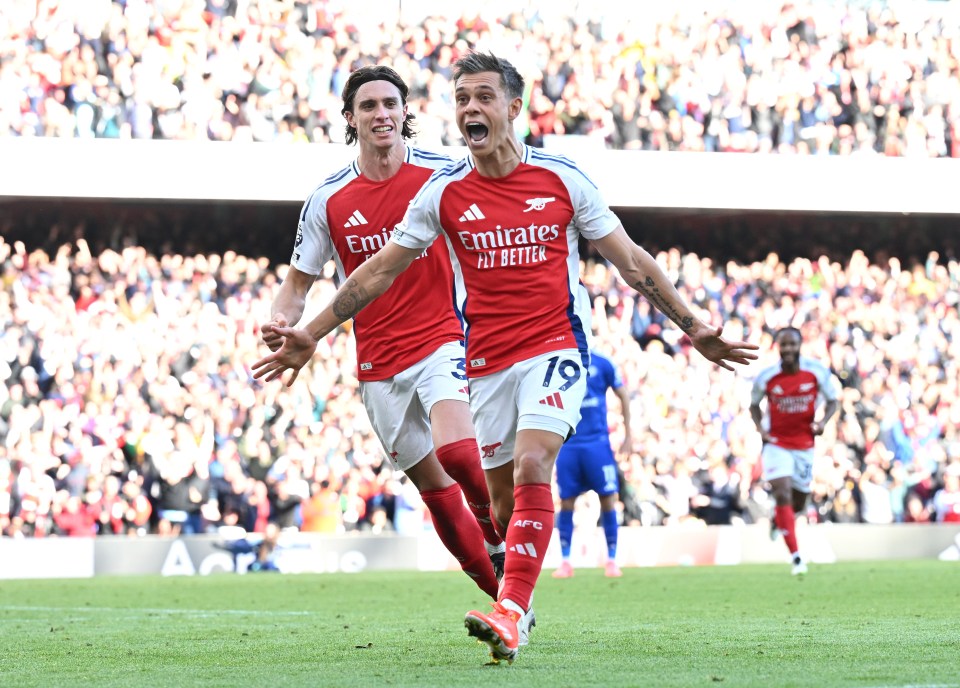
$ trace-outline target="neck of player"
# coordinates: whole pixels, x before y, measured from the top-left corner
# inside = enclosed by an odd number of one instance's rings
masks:
[[[510,136],[495,149],[486,155],[479,155],[473,152],[473,159],[477,171],[482,177],[500,178],[508,175],[519,166],[522,159],[522,149],[521,145],[514,136]]]
[[[405,160],[406,152],[405,144],[401,141],[387,149],[371,145],[362,145],[358,161],[361,174],[374,181],[384,181],[396,175]]]

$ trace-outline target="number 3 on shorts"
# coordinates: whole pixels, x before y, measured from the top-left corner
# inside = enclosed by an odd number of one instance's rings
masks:
[[[466,363],[465,358],[453,358],[449,359],[456,364],[456,370],[451,371],[451,375],[458,380],[467,380],[466,371]]]
[[[579,365],[574,361],[567,359],[560,360],[560,356],[555,356],[548,359],[549,363],[543,383],[543,387],[549,387],[555,373],[559,375],[565,382],[559,387],[559,391],[564,391],[568,389],[580,379],[582,373]]]

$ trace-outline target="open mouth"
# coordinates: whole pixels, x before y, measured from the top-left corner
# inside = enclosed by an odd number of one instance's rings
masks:
[[[487,126],[479,123],[467,123],[465,127],[467,134],[470,143],[476,144],[480,144],[487,138],[488,132]]]
[[[387,125],[378,126],[373,128],[373,133],[378,134],[387,133],[392,131],[394,127]]]

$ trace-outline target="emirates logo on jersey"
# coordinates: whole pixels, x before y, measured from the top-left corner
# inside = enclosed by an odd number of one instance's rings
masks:
[[[498,224],[491,230],[477,232],[461,231],[456,234],[467,251],[483,251],[493,249],[530,246],[547,243],[558,238],[560,234],[559,224],[539,225],[535,222],[523,227],[505,228]]]
[[[532,223],[525,227],[505,228],[498,224],[492,230],[473,232],[464,230],[457,233],[464,249],[476,255],[476,268],[482,270],[528,265],[547,261],[546,244],[557,239],[560,235],[560,228],[559,224],[543,225]]]
[[[354,235],[348,234],[344,236],[344,240],[349,251],[355,254],[371,254],[375,253],[384,247],[390,238],[390,231],[386,228],[382,228],[379,233],[364,235]],[[345,225],[345,227],[355,226],[348,221]]]
[[[367,260],[383,248],[389,242],[393,232],[384,227],[378,233],[366,234],[345,234],[343,239],[349,252],[355,255],[363,256],[363,260]],[[363,223],[356,222],[360,212],[355,212],[344,227],[358,226]],[[417,259],[426,257],[429,249],[424,249]]]
[[[805,394],[807,395],[786,396],[773,400],[774,406],[779,413],[784,414],[801,414],[810,412],[817,396],[813,394]]]

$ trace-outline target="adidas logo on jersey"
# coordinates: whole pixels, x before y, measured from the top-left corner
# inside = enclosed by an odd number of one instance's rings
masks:
[[[771,390],[772,394],[782,395],[784,392],[783,388],[779,385],[775,385]]]
[[[539,211],[544,209],[547,203],[556,201],[556,197],[551,197],[547,198],[539,198],[527,199],[525,202],[530,206],[523,211],[524,212]]]
[[[463,222],[481,220],[486,217],[475,203],[470,205],[463,215],[460,216],[459,221]]]
[[[546,405],[560,409],[564,409],[561,396],[558,391],[550,395],[539,401],[540,405]]]
[[[344,223],[344,227],[354,227],[365,224],[368,224],[368,222],[359,210],[355,210],[351,215],[347,222]]]

